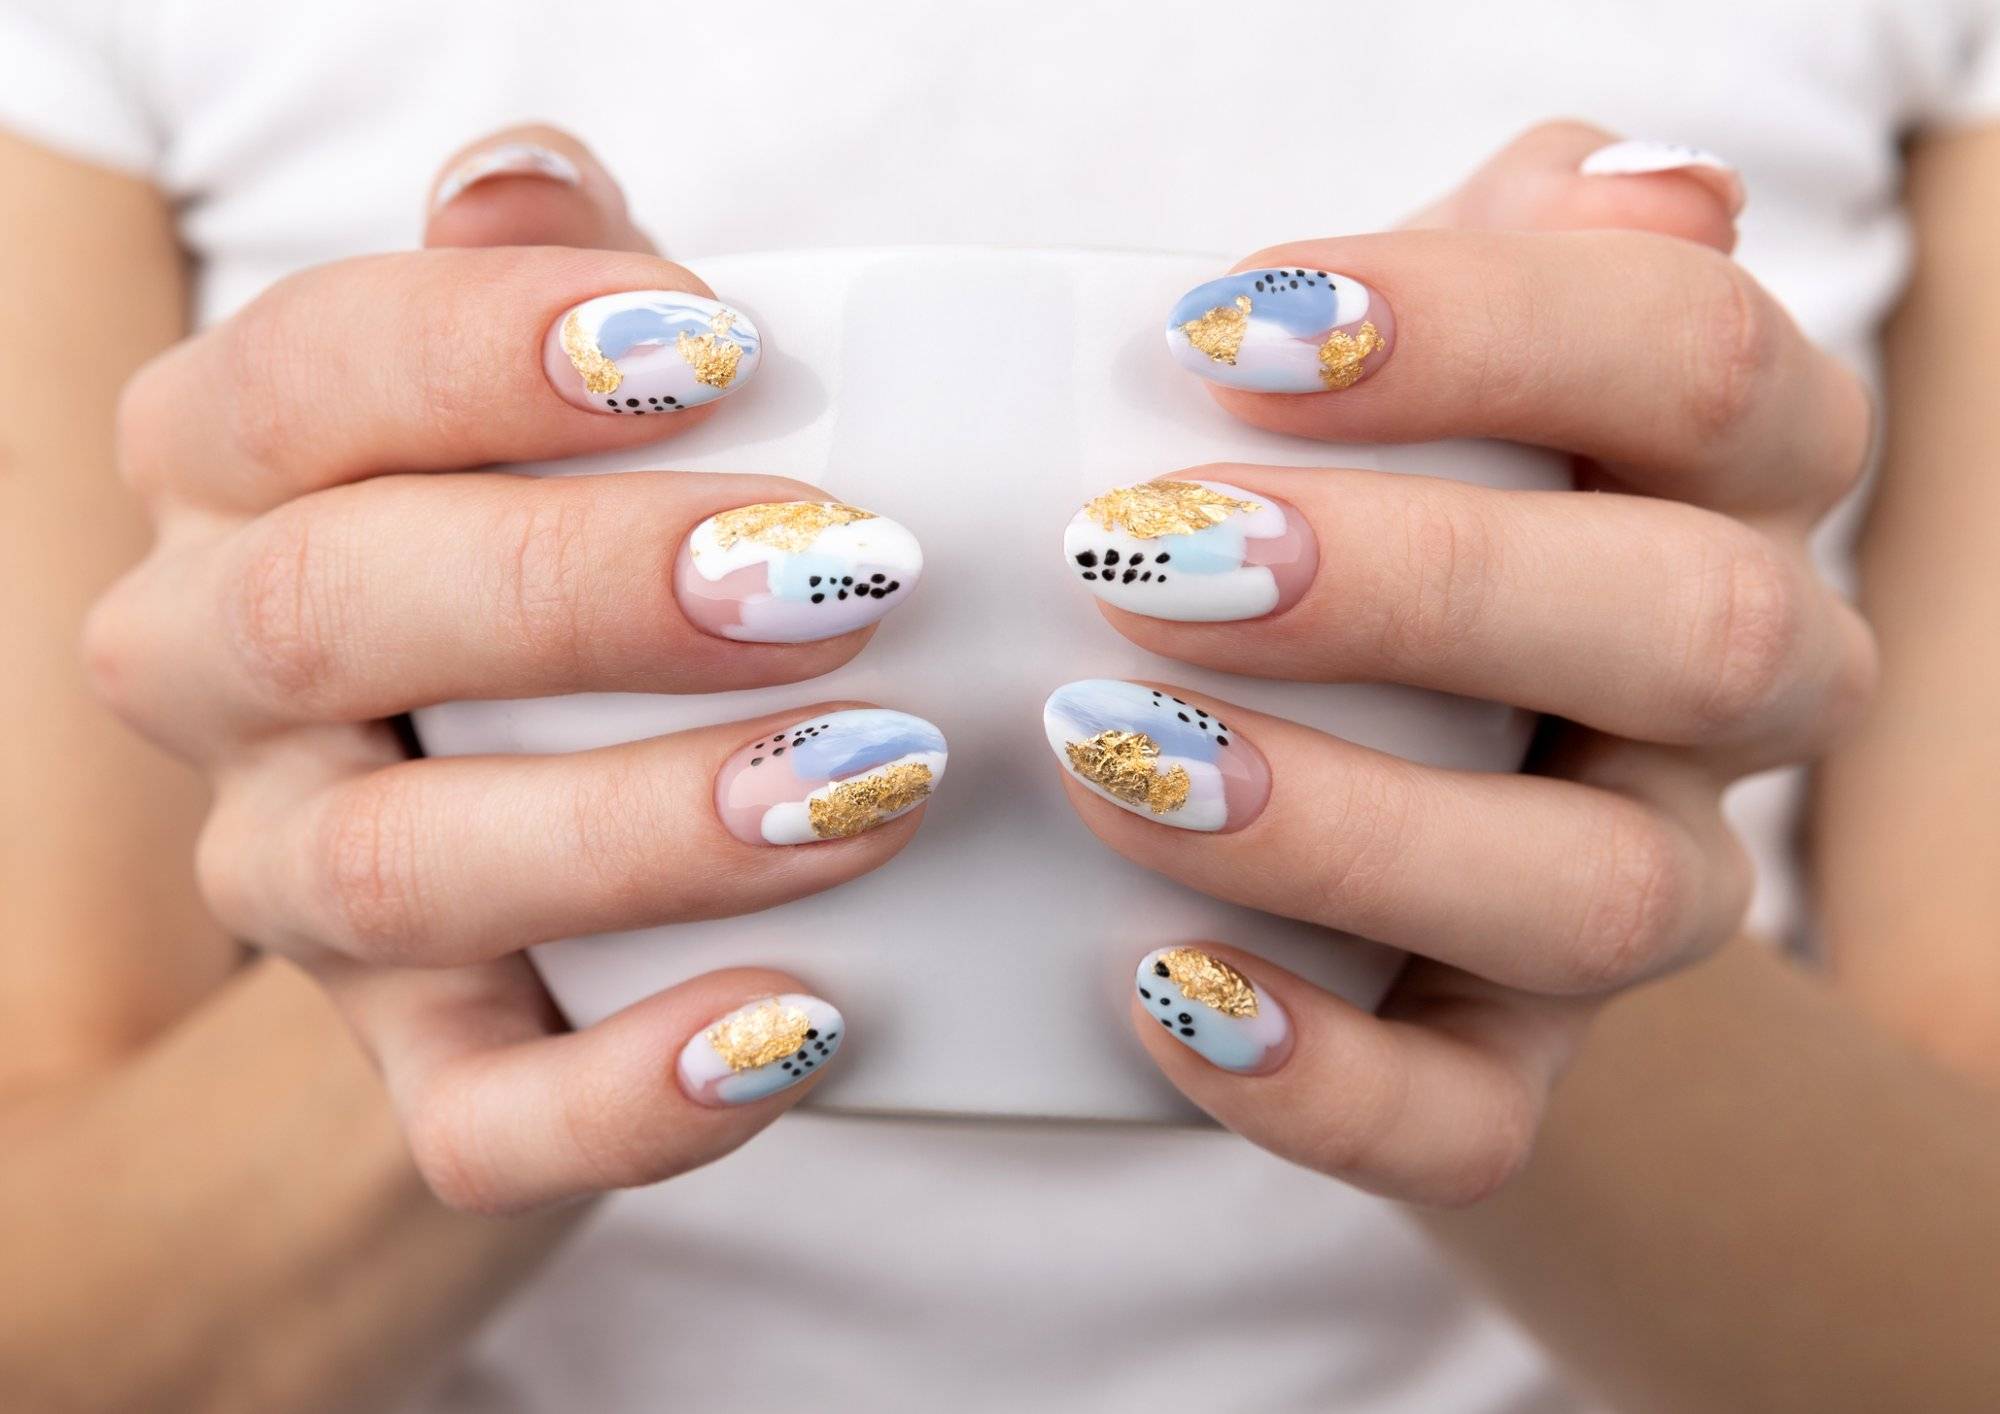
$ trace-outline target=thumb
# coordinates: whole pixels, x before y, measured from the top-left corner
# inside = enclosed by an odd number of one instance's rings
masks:
[[[1463,184],[1407,223],[1412,226],[1531,231],[1602,229],[1646,230],[1676,236],[1727,252],[1736,244],[1735,220],[1745,202],[1742,177],[1724,161],[1697,148],[1656,142],[1624,141],[1602,129],[1577,121],[1557,121],[1530,128],[1482,164]]]
[[[548,126],[528,125],[496,131],[461,149],[444,164],[432,187],[423,245],[430,247],[485,247],[505,245],[549,245],[658,254],[653,241],[631,221],[622,189],[585,145],[566,132]]]

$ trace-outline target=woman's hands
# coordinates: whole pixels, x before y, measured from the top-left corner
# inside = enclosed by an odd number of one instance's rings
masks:
[[[1300,436],[1357,442],[1496,435],[1573,452],[1584,494],[1501,492],[1366,471],[1205,467],[1092,503],[1067,537],[1072,570],[1105,599],[1112,624],[1148,650],[1228,671],[1310,680],[1390,680],[1518,704],[1549,715],[1528,775],[1489,776],[1421,767],[1164,685],[1076,684],[1051,699],[1048,726],[1076,806],[1103,840],[1128,857],[1217,896],[1392,943],[1418,955],[1378,1016],[1365,1014],[1280,969],[1227,947],[1170,948],[1141,962],[1132,1010],[1146,1046],[1176,1085],[1223,1122],[1276,1153],[1387,1194],[1428,1202],[1466,1202],[1496,1188],[1527,1155],[1547,1093],[1599,998],[1703,956],[1732,934],[1748,894],[1749,870],[1718,809],[1721,790],[1739,775],[1818,754],[1853,720],[1874,676],[1867,627],[1810,569],[1806,533],[1861,472],[1871,431],[1865,391],[1725,255],[1740,189],[1712,166],[1623,176],[1577,172],[1606,135],[1562,124],[1528,134],[1409,232],[1285,245],[1259,254],[1173,311],[1168,341],[1233,415]]]
[[[713,401],[749,380],[762,349],[758,332],[687,270],[648,253],[608,175],[564,134],[526,129],[485,140],[454,164],[428,231],[436,250],[346,262],[300,274],[146,368],[125,392],[120,432],[122,470],[151,506],[160,535],[150,559],[107,594],[90,619],[86,654],[98,688],[125,718],[210,774],[216,798],[199,853],[205,896],[232,932],[290,956],[325,984],[382,1069],[427,1180],[449,1203],[490,1212],[664,1178],[732,1150],[799,1096],[763,1097],[815,1074],[841,1041],[838,1014],[782,975],[746,968],[695,979],[571,1035],[519,950],[556,937],[761,909],[871,871],[911,838],[921,797],[943,769],[943,743],[927,725],[889,713],[806,712],[559,757],[408,760],[386,718],[435,701],[593,690],[710,691],[804,680],[845,662],[916,578],[916,546],[892,523],[826,503],[812,488],[772,478],[654,473],[538,481],[469,469],[648,443],[723,411]],[[899,590],[820,602],[782,592],[774,523],[858,564],[902,566]],[[845,778],[914,759],[923,785],[868,812],[820,812]],[[536,239],[580,248],[480,248]]]

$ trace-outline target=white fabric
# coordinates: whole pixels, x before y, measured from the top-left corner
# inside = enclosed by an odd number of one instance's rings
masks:
[[[185,239],[200,261],[200,315],[212,320],[299,265],[414,241],[425,185],[442,155],[484,129],[533,117],[565,124],[594,145],[677,257],[817,244],[975,242],[1248,250],[1282,239],[1381,227],[1435,194],[1516,129],[1550,115],[1581,114],[1628,134],[1698,144],[1740,164],[1751,193],[1740,254],[1819,339],[1871,367],[1873,331],[1905,273],[1907,236],[1895,204],[1897,139],[1915,125],[1989,121],[2000,108],[2000,11],[1991,0],[1686,0],[1672,6],[1398,0],[1396,4],[831,3],[582,7],[516,0],[287,6],[232,0],[0,0],[0,122],[86,159],[147,173],[183,203]],[[1573,1408],[1526,1342],[1462,1291],[1389,1208],[1211,1133],[794,1118],[712,1170],[618,1201],[501,1317],[435,1395],[435,1410],[615,1413],[666,1408],[1103,1409],[1206,1407],[1476,1414]],[[1755,922],[1775,934],[1801,922],[1789,847],[1797,777],[1748,782],[1731,802],[1763,865]],[[1836,572],[1851,512],[1822,537]]]

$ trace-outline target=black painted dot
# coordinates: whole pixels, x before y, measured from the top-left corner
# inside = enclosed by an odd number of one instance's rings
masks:
[[[1086,580],[1095,581],[1099,576],[1093,571],[1084,571],[1081,577]]]
[[[1141,582],[1150,582],[1153,578],[1153,573],[1149,571],[1144,573],[1140,576]]]
[[[1093,551],[1087,551],[1077,554],[1075,558],[1079,565],[1089,569],[1097,564],[1097,554]]]
[[[815,592],[810,597],[810,602],[816,604],[823,603],[826,597],[823,592]]]
[[[837,598],[841,601],[846,601],[849,597],[849,593],[844,589],[839,592]]]
[[[1154,969],[1155,974],[1161,977],[1166,977],[1170,975],[1168,967],[1162,960],[1154,964]]]
[[[660,401],[657,397],[649,396],[647,400],[649,405],[658,406]]]
[[[804,1035],[809,1039],[817,1040],[819,1036],[819,1031],[815,1028],[808,1028]]]
[[[871,583],[880,584],[885,583],[887,578],[886,574],[880,573],[875,573],[870,576]]]
[[[1201,709],[1197,709],[1197,716],[1205,719],[1210,715]]]
[[[617,399],[606,399],[606,405],[614,409],[618,407]]]
[[[1138,989],[1143,999],[1152,1000],[1152,994],[1149,989],[1142,986]]]
[[[1222,736],[1218,735],[1216,739],[1217,745],[1225,747],[1229,744],[1227,738]]]
[[[1185,723],[1191,723],[1191,720],[1185,712],[1177,712],[1176,715],[1178,719]]]
[[[1156,557],[1156,563],[1163,564],[1167,563],[1171,556],[1165,552],[1161,552]]]
[[[773,750],[772,755],[775,757],[782,756],[785,752],[787,748],[783,746],[779,746]]]
[[[671,405],[677,403],[677,399],[674,396],[668,395],[664,397],[664,403]]]
[[[1134,581],[1138,573],[1137,569],[1127,568],[1121,577],[1121,582],[1128,584]]]
[[[1163,572],[1158,578],[1159,582],[1162,583],[1166,582],[1166,576]]]
[[[887,590],[892,593],[900,589],[900,581],[891,580],[887,586]]]
[[[841,578],[840,583],[845,586],[852,586],[854,582],[853,576],[845,576]]]
[[[639,403],[637,398],[628,398],[626,401],[626,406],[631,407],[638,407]]]
[[[1303,269],[1295,269],[1294,274],[1302,278],[1306,273]]]
[[[1166,1018],[1160,1018],[1159,1021],[1162,1026],[1170,1030],[1172,1029],[1172,1023]]]
[[[1192,1037],[1195,1033],[1193,1027],[1180,1027],[1180,1035]]]
[[[754,767],[761,764],[764,758],[761,756],[757,756],[752,759],[750,765]]]
[[[1299,280],[1294,279],[1289,282],[1290,288],[1295,289],[1299,288]]]
[[[1167,1007],[1171,1005],[1170,999],[1162,997],[1158,999],[1158,1004],[1163,1007]]]
[[[822,582],[822,577],[817,575],[809,577],[809,586],[816,587]]]
[[[1183,1025],[1191,1025],[1192,1021],[1192,1016],[1187,1013],[1183,1012],[1178,1014],[1177,1019]]]

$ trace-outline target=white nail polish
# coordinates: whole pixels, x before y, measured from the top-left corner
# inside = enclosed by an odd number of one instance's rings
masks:
[[[800,501],[751,505],[724,511],[701,522],[690,534],[676,565],[676,594],[689,620],[708,633],[740,642],[801,643],[842,635],[874,622],[901,603],[921,575],[922,553],[914,534],[892,520],[837,502]]]
[[[1584,175],[1640,175],[1699,167],[1735,175],[1738,169],[1712,152],[1689,145],[1649,140],[1627,140],[1610,144],[1594,151],[1583,159],[1577,170]]]
[[[505,143],[473,153],[452,169],[440,184],[433,202],[433,210],[440,209],[475,184],[497,177],[537,177],[573,187],[581,185],[581,174],[569,158],[549,148],[530,143]]]
[[[761,340],[756,326],[738,310],[710,298],[682,291],[636,290],[602,295],[569,309],[550,326],[543,348],[544,369],[557,392],[574,406],[590,412],[639,416],[682,412],[735,392],[754,375],[761,357]]]
[[[1241,1074],[1261,1073],[1277,1067],[1290,1051],[1291,1031],[1288,1017],[1280,1006],[1229,964],[1197,949],[1183,946],[1150,952],[1138,965],[1135,984],[1139,1000],[1158,1025],[1218,1068]]]
[[[699,1104],[728,1107],[762,1099],[810,1077],[831,1060],[842,1042],[845,1026],[840,1012],[826,1001],[806,994],[785,994],[753,1003],[724,1016],[691,1039],[680,1054],[677,1070],[684,1092]]]
[[[1064,552],[1073,572],[1094,594],[1122,610],[1161,619],[1188,622],[1216,622],[1254,619],[1290,608],[1308,589],[1317,567],[1317,543],[1305,518],[1285,502],[1221,482],[1165,480],[1118,488],[1093,499],[1075,516],[1064,534]]]

